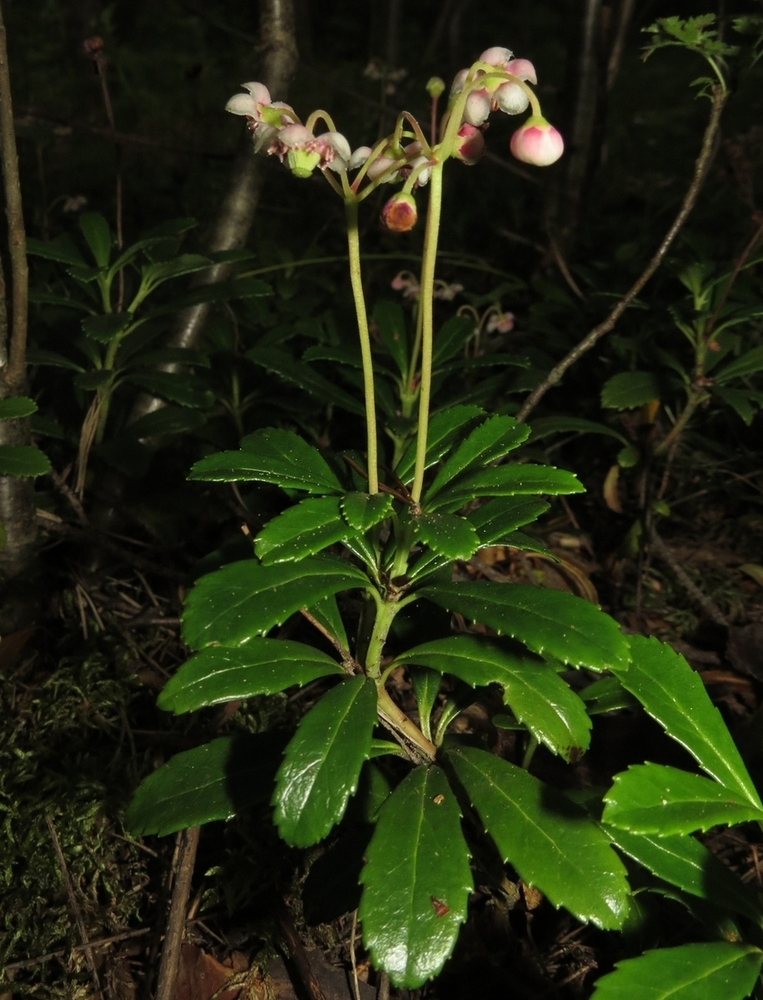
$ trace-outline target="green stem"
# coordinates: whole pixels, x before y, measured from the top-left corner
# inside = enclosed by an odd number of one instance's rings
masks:
[[[416,461],[413,486],[411,492],[412,502],[419,504],[421,497],[426,463],[428,427],[432,377],[433,333],[433,298],[435,270],[442,201],[443,162],[437,162],[432,169],[420,288],[421,330],[422,339],[421,344],[422,355],[417,434]]]
[[[381,661],[383,654],[383,648],[395,616],[400,609],[399,603],[392,601],[385,601],[378,604],[374,623],[365,659],[365,671],[367,676],[378,680],[381,674]]]
[[[418,762],[430,764],[434,761],[436,754],[436,747],[394,702],[382,684],[378,683],[378,715],[383,724],[392,731],[409,755]]]
[[[348,241],[349,267],[357,320],[362,360],[366,416],[367,440],[368,488],[370,494],[378,493],[378,472],[377,433],[372,354],[366,306],[362,283],[358,221],[358,202],[353,198],[345,201]]]

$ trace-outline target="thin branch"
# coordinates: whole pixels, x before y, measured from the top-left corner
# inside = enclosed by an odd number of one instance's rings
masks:
[[[701,606],[711,620],[720,625],[728,627],[728,620],[713,601],[708,598],[692,580],[668,548],[653,526],[650,530],[649,539],[650,544],[656,555],[669,566],[671,570],[690,596]]]
[[[176,865],[176,877],[172,893],[172,899],[160,964],[156,993],[156,1000],[171,1000],[175,996],[182,942],[186,926],[187,910],[199,838],[200,827],[196,826],[180,832],[178,836],[178,849]]]
[[[96,993],[100,1000],[104,999],[94,959],[92,946],[89,941],[86,927],[55,827],[50,816],[46,815],[45,819],[48,827],[66,891],[82,943],[83,948],[91,974]]]
[[[603,337],[614,328],[619,319],[658,268],[695,205],[712,160],[722,112],[728,96],[718,87],[714,89],[710,117],[704,134],[700,153],[695,165],[694,175],[677,216],[648,265],[631,288],[612,310],[606,319],[591,330],[551,371],[529,396],[518,413],[517,420],[523,422],[550,388],[560,381],[565,372]]]
[[[12,324],[7,367],[4,378],[7,387],[13,392],[18,391],[25,383],[28,298],[28,273],[24,225],[13,116],[5,27],[0,5],[0,142],[8,224],[8,239],[11,262],[12,284]]]

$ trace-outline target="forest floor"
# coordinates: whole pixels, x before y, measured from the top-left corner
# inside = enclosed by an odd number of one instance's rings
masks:
[[[474,892],[467,925],[442,976],[417,992],[397,991],[371,970],[354,912],[353,880],[362,861],[364,840],[341,833],[306,853],[288,849],[276,838],[266,808],[203,828],[197,842],[187,835],[133,841],[123,826],[124,811],[139,780],[166,759],[216,733],[258,730],[299,718],[310,702],[309,688],[176,720],[157,710],[155,696],[185,655],[179,636],[179,613],[190,582],[187,565],[173,565],[146,540],[112,535],[96,570],[58,532],[46,557],[59,573],[48,604],[35,626],[4,638],[0,650],[3,732],[0,741],[0,810],[4,844],[0,856],[0,969],[0,1000],[24,996],[107,1000],[261,1000],[343,1000],[396,997],[446,1000],[462,996],[572,999],[590,997],[594,981],[620,960],[655,944],[684,942],[690,919],[677,901],[652,905],[652,894],[641,894],[643,916],[620,937],[581,925],[518,880]],[[558,563],[497,548],[455,568],[455,573],[563,588],[603,604],[625,629],[669,641],[699,674],[739,744],[754,778],[763,780],[763,569],[763,514],[728,519],[723,510],[706,506],[664,532],[664,545],[639,557],[598,551],[569,508],[558,508],[542,532]],[[532,764],[537,773],[576,788],[607,784],[614,772],[645,759],[671,763],[676,748],[644,714],[628,710],[596,718],[591,750],[572,770],[540,752]],[[763,835],[755,824],[707,834],[702,840],[745,881],[763,889]],[[458,722],[485,735],[490,743],[510,752],[513,735],[494,727],[490,690]],[[397,696],[405,708],[410,688],[402,671],[395,679]]]

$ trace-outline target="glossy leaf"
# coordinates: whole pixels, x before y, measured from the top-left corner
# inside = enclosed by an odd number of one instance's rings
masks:
[[[148,776],[138,788],[126,814],[126,826],[133,835],[166,834],[215,820],[226,820],[238,812],[258,802],[266,802],[271,794],[274,780],[285,742],[281,733],[274,732],[254,735],[243,734],[218,738],[205,745],[177,754],[170,761]]]
[[[170,302],[153,306],[142,315],[154,317],[177,312],[182,309],[203,303],[225,301],[268,296],[273,294],[272,288],[264,282],[256,278],[250,277],[244,277],[223,282],[216,282],[209,284],[201,284],[178,296],[174,296]]]
[[[311,446],[294,432],[272,428],[255,432],[242,439],[242,448],[239,452],[227,451],[209,456],[196,463],[189,474],[189,479],[208,481],[256,481],[274,484],[287,489],[297,489],[310,493],[342,493],[342,486],[317,449]]]
[[[359,910],[365,944],[376,967],[385,970],[395,986],[415,989],[438,973],[453,950],[460,926],[466,917],[468,894],[473,885],[469,864],[469,852],[461,831],[459,805],[440,767],[421,765],[408,775],[381,807],[375,832],[366,851],[367,862],[360,877],[364,887]]]
[[[198,350],[187,348],[162,348],[141,353],[129,360],[129,367],[135,366],[150,367],[165,365],[183,365],[207,368],[211,368],[211,362],[206,354]],[[128,366],[123,364],[123,368]]]
[[[477,529],[482,547],[502,544],[516,529],[534,521],[549,508],[549,503],[536,497],[503,497],[490,500],[468,514],[468,519]]]
[[[362,532],[368,531],[391,513],[392,509],[392,498],[389,494],[379,493],[372,495],[359,492],[352,492],[345,495],[341,502],[342,512],[347,523],[353,528]]]
[[[512,464],[483,470],[465,475],[425,504],[429,511],[445,506],[454,510],[477,498],[540,494],[570,494],[583,492],[584,488],[572,473],[549,466],[522,464]]]
[[[753,404],[753,401],[760,402],[758,395],[742,389],[734,389],[715,387],[713,390],[713,394],[731,407],[744,422],[748,427],[752,422],[756,413],[756,408]]]
[[[21,478],[34,478],[49,473],[51,469],[50,461],[38,448],[31,446],[20,446],[0,445],[0,476],[9,476]]]
[[[664,386],[659,378],[654,373],[633,371],[620,373],[607,380],[602,389],[601,396],[602,407],[620,410],[635,408],[649,402],[654,399],[660,399],[662,395]]]
[[[35,256],[74,266],[82,266],[85,262],[74,242],[68,235],[63,234],[54,240],[45,241],[26,236],[26,251],[28,255]]]
[[[167,280],[203,270],[211,266],[211,261],[206,257],[196,254],[182,254],[169,260],[165,260],[143,266],[141,270],[144,283],[152,290],[160,284]]]
[[[265,565],[297,560],[321,551],[348,535],[354,534],[354,530],[348,527],[341,515],[339,497],[317,497],[304,500],[289,508],[268,522],[255,538],[255,552]]]
[[[478,462],[482,470],[492,462],[502,458],[523,443],[530,434],[530,429],[527,425],[519,424],[511,417],[500,415],[494,415],[472,430],[468,435],[445,460],[435,479],[424,495],[427,503],[442,489],[449,484],[462,472]]]
[[[433,414],[430,420],[427,443],[426,469],[439,461],[466,429],[475,422],[476,418],[487,415],[480,407],[463,405],[451,407]],[[416,454],[416,443],[414,439],[406,448],[395,470],[397,476],[404,482],[410,479],[414,469]]]
[[[15,396],[6,398],[0,399],[0,420],[20,419],[29,416],[37,411],[37,404],[31,398],[24,396]]]
[[[635,959],[629,959],[616,963],[615,971],[604,976],[597,981],[593,1000],[706,1000],[741,1000],[748,997],[754,986],[763,962],[763,952],[751,945],[723,941],[719,942],[691,944],[650,951]]]
[[[138,438],[149,438],[165,435],[180,434],[197,429],[206,423],[206,416],[197,410],[169,405],[165,405],[158,409],[145,414],[125,427],[125,433]]]
[[[341,408],[355,414],[361,415],[365,412],[362,403],[321,374],[311,365],[295,360],[286,352],[278,348],[259,346],[247,351],[245,357],[286,381],[297,386],[318,400]]]
[[[211,644],[234,646],[266,633],[302,607],[309,607],[326,596],[368,584],[367,576],[346,561],[327,556],[314,556],[300,562],[264,566],[254,559],[235,562],[201,578],[188,595],[182,621],[183,639],[190,648],[198,649]]]
[[[398,657],[399,661],[428,667],[439,672],[452,674],[474,687],[498,683],[504,688],[504,700],[519,721],[528,727],[534,736],[568,761],[578,759],[589,746],[591,722],[582,701],[556,672],[542,660],[506,644],[477,635],[460,635],[434,641],[415,647]]]
[[[471,748],[449,750],[447,756],[504,861],[509,861],[526,883],[538,887],[555,907],[563,906],[581,921],[591,921],[604,929],[619,929],[625,919],[630,892],[622,862],[610,846],[605,835],[586,812],[561,793],[541,782],[522,769],[483,751]]]
[[[89,337],[103,344],[108,344],[118,335],[124,331],[133,321],[133,313],[113,313],[88,317],[82,321],[82,330]]]
[[[624,687],[633,694],[674,740],[682,744],[708,774],[729,789],[743,796],[759,811],[763,807],[745,766],[720,714],[711,701],[699,675],[692,670],[684,658],[656,639],[637,636],[628,636],[632,658],[630,666],[624,671],[619,663],[612,667]]]
[[[425,512],[414,519],[416,536],[434,552],[453,560],[458,559],[467,560],[478,550],[480,541],[475,529],[466,518],[451,514]]]
[[[588,433],[612,437],[619,441],[624,445],[629,445],[628,439],[618,431],[604,424],[583,418],[563,416],[553,416],[539,419],[533,421],[530,441],[533,443],[554,434],[576,432],[580,434]]]
[[[380,300],[374,305],[373,318],[382,341],[389,352],[402,377],[407,376],[409,362],[407,330],[405,318],[402,308],[397,302],[386,300]]]
[[[87,212],[81,215],[79,219],[79,225],[91,251],[94,259],[99,268],[107,267],[111,256],[111,245],[112,239],[109,225],[105,218],[99,213]]]
[[[68,358],[56,352],[43,349],[33,348],[30,347],[27,351],[27,363],[34,365],[59,367],[78,372],[84,372],[82,366]]]
[[[423,588],[421,594],[451,612],[457,612],[474,621],[519,640],[535,653],[548,653],[565,663],[597,670],[624,668],[628,661],[628,645],[616,622],[593,605],[568,593],[529,586],[478,581],[476,582],[439,584]]]
[[[256,638],[240,647],[209,646],[189,659],[169,680],[160,694],[157,703],[160,708],[178,714],[196,710],[202,707],[263,694],[271,694],[330,675],[343,673],[339,664],[325,653],[299,642],[264,638]]]
[[[756,347],[735,359],[715,374],[715,380],[720,384],[724,384],[732,379],[751,375],[763,370],[763,345]]]
[[[605,805],[603,820],[609,824],[637,833],[662,835],[666,836],[707,830],[716,825],[741,823],[750,820],[763,820],[763,811],[752,806],[745,795],[733,792],[719,783],[698,775],[672,767],[649,763],[635,765],[615,776],[613,785],[604,797]]]
[[[124,381],[136,385],[150,393],[158,395],[184,406],[194,408],[210,408],[214,403],[214,395],[198,377],[185,373],[154,372],[148,373],[131,373],[124,376]]]
[[[623,688],[618,678],[614,677],[605,677],[589,685],[580,692],[580,697],[584,702],[589,715],[603,714],[611,711],[635,707],[639,704],[634,697]]]
[[[283,762],[277,774],[273,803],[275,807],[274,820],[281,836],[290,846],[307,847],[323,839],[343,816],[350,796],[356,791],[362,765],[370,756],[372,734],[376,719],[377,693],[375,683],[362,677],[354,677],[343,681],[322,697],[303,719],[286,750]]]
[[[419,725],[426,738],[432,741],[431,718],[432,712],[437,700],[442,682],[440,673],[423,667],[409,666],[408,674],[416,699],[419,717]]]
[[[337,603],[336,597],[332,594],[319,601],[307,609],[310,614],[346,653],[349,649],[349,645],[343,621]]]
[[[698,840],[690,836],[648,837],[603,824],[603,829],[615,845],[657,877],[695,896],[732,912],[741,913],[759,924],[763,916],[763,898],[741,879]]]

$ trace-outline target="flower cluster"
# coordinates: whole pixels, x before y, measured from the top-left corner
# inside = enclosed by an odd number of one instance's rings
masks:
[[[467,164],[475,163],[485,147],[482,133],[491,112],[499,111],[511,115],[522,114],[532,103],[533,113],[524,125],[512,135],[511,151],[514,156],[524,162],[540,166],[549,165],[561,157],[564,147],[562,136],[542,116],[536,99],[526,84],[537,84],[537,75],[533,64],[527,59],[516,58],[509,49],[496,46],[485,50],[473,68],[461,70],[454,79],[450,93],[450,108],[454,108],[460,95],[464,94],[461,123],[454,155]]]
[[[282,102],[273,102],[267,88],[262,83],[250,82],[242,85],[247,92],[234,95],[225,106],[228,112],[246,117],[248,126],[254,137],[255,151],[278,156],[281,162],[285,162],[294,175],[301,178],[308,178],[316,167],[322,170],[328,169],[338,172],[347,171],[352,155],[348,141],[340,132],[329,131],[317,136],[299,121],[298,117],[290,106]]]

